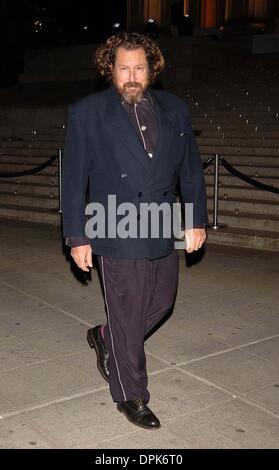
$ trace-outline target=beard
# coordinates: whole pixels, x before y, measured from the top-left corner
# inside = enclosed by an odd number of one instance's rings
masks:
[[[126,82],[123,86],[119,86],[115,80],[114,84],[118,92],[127,104],[134,104],[138,103],[142,100],[144,92],[145,92],[148,87],[149,83],[146,83],[146,85],[142,85],[141,83],[137,82]]]

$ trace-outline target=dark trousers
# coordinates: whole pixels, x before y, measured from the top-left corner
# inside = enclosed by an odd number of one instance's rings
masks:
[[[176,295],[178,280],[178,253],[174,251],[166,257],[153,260],[143,259],[120,259],[98,256],[100,271],[103,287],[107,317],[107,324],[104,329],[105,344],[109,352],[110,391],[114,402],[120,402],[133,400],[142,395],[147,404],[150,397],[147,387],[148,383],[146,368],[146,359],[144,349],[144,341],[146,337],[160,321],[172,308]]]

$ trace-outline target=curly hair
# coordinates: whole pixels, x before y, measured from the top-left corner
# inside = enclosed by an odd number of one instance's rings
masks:
[[[150,83],[154,82],[158,74],[163,70],[165,62],[162,54],[155,42],[148,37],[138,33],[132,33],[123,32],[109,37],[105,43],[98,48],[95,55],[95,59],[100,75],[104,76],[108,81],[112,81],[112,69],[114,65],[117,49],[122,47],[128,50],[134,50],[139,48],[143,48],[146,54],[148,64],[150,73]]]

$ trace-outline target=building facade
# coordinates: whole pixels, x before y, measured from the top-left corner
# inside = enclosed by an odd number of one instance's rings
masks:
[[[152,17],[156,22],[162,31],[166,32],[170,30],[172,12],[174,8],[182,15],[189,14],[191,17],[195,27],[202,28],[221,26],[227,19],[250,18],[257,20],[265,20],[274,19],[279,17],[279,0],[127,0],[127,28],[130,30],[137,30],[141,29],[148,18]]]

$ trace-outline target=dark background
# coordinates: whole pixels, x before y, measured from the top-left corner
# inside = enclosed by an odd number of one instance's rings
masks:
[[[109,0],[97,2],[93,0],[68,1],[64,0],[0,0],[0,86],[10,85],[16,82],[18,74],[24,72],[24,51],[64,46],[68,46],[101,42],[114,32],[113,26],[117,21],[121,25],[118,30],[126,27],[126,0]]]

